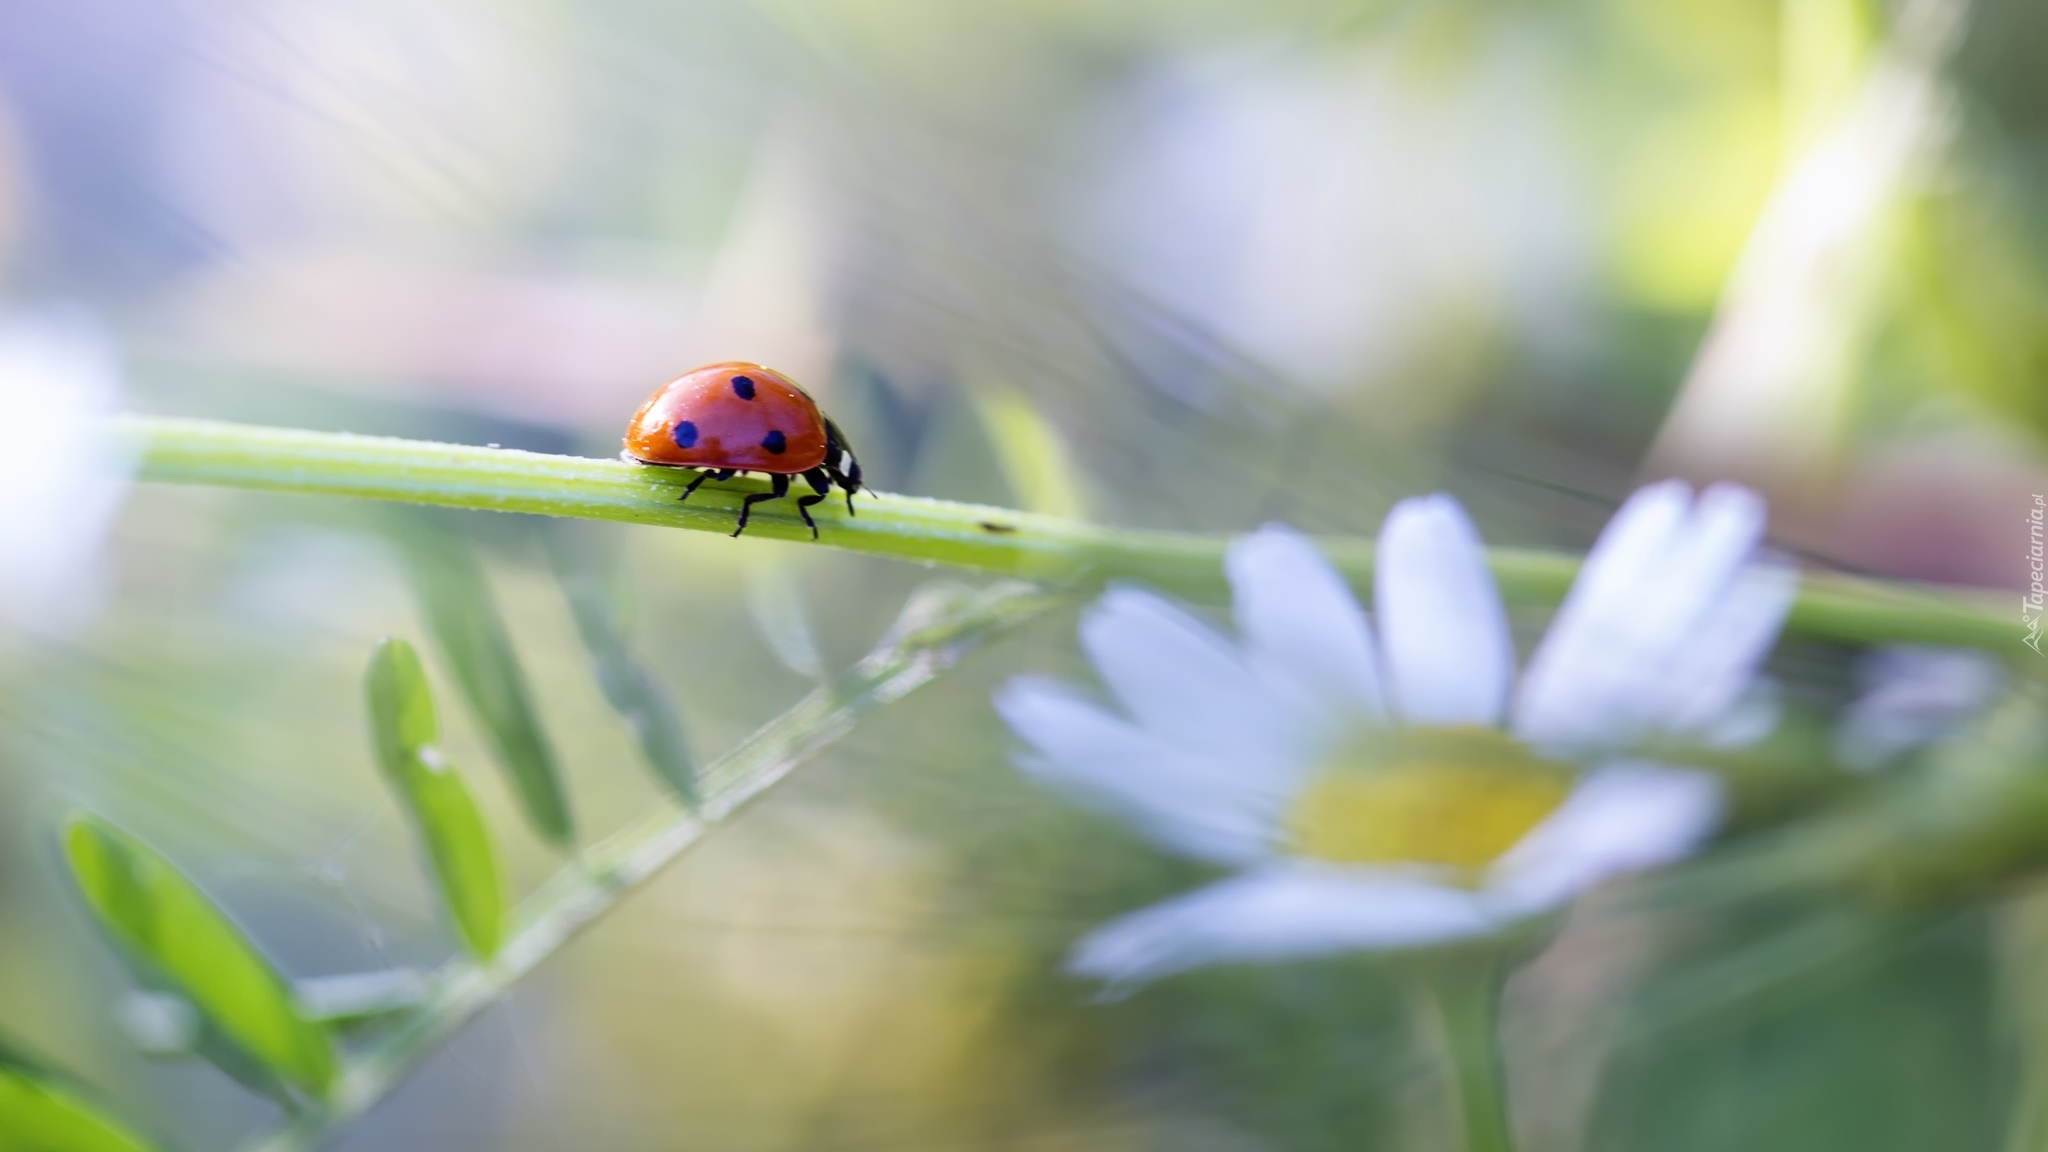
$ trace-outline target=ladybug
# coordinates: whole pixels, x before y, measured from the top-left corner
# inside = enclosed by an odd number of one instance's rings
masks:
[[[733,536],[743,533],[754,503],[788,496],[791,476],[801,476],[814,491],[797,498],[797,511],[816,539],[819,531],[808,509],[827,498],[835,482],[845,492],[849,516],[853,513],[853,494],[862,488],[861,470],[843,434],[804,390],[786,375],[749,362],[728,361],[697,368],[663,385],[636,411],[625,433],[623,458],[643,464],[695,468],[700,471],[678,498],[685,501],[707,478],[723,481],[749,471],[769,474],[772,491],[745,496]]]

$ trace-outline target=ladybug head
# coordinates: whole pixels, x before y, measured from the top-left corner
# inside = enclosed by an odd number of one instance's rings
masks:
[[[847,492],[849,497],[863,487],[861,468],[843,432],[827,417],[825,424],[827,435],[827,467],[835,482]]]

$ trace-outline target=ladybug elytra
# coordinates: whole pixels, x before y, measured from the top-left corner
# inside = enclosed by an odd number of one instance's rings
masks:
[[[814,492],[797,497],[797,512],[816,539],[818,531],[809,508],[826,499],[835,483],[845,491],[849,515],[853,513],[852,496],[862,487],[861,470],[843,434],[800,386],[783,374],[753,363],[730,361],[703,366],[674,379],[655,392],[634,415],[624,435],[624,458],[644,464],[696,468],[699,472],[678,498],[685,501],[706,479],[726,480],[748,471],[770,476],[772,490],[743,497],[734,537],[744,532],[753,504],[788,496],[792,476],[800,476]]]

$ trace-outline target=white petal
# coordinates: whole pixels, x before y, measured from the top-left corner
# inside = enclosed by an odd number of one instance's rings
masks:
[[[1513,672],[1514,652],[1503,605],[1488,567],[1480,538],[1457,503],[1446,495],[1402,501],[1389,515],[1380,533],[1376,565],[1376,612],[1392,700],[1400,717],[1411,723],[1496,725],[1501,719]]]
[[[1525,739],[1544,745],[1584,743],[1588,734],[1610,727],[1612,655],[1626,644],[1631,625],[1640,622],[1631,594],[1646,583],[1682,522],[1690,501],[1690,490],[1680,481],[1668,481],[1638,489],[1608,522],[1527,665],[1516,704],[1515,731]]]
[[[1760,498],[1730,484],[1713,486],[1687,510],[1683,484],[1668,482],[1638,491],[1610,523],[1532,660],[1517,707],[1515,730],[1522,737],[1545,748],[1579,748],[1619,744],[1671,723],[1674,679],[1689,674],[1683,665],[1688,650],[1702,643],[1721,643],[1706,633],[1722,621],[1723,601],[1745,585],[1736,579],[1761,540],[1766,513]],[[1750,589],[1754,599],[1742,606],[1754,621],[1767,621],[1771,627],[1742,634],[1745,645],[1762,638],[1756,647],[1732,646],[1730,653],[1760,652],[1775,635],[1777,619],[1764,610],[1778,585],[1765,578]],[[1734,702],[1744,685],[1738,681],[1713,685],[1724,706]],[[1712,717],[1690,716],[1695,727],[1711,723]]]
[[[1224,563],[1232,588],[1235,619],[1250,663],[1292,699],[1307,698],[1341,723],[1343,717],[1381,719],[1385,713],[1371,631],[1366,616],[1343,579],[1308,538],[1283,525],[1271,524],[1232,543]]]
[[[1254,778],[1175,747],[1107,712],[1065,684],[1027,676],[1013,680],[995,695],[995,707],[1014,732],[1037,752],[1019,759],[1018,767],[1042,783],[1125,822],[1167,848],[1198,859],[1240,866],[1260,858],[1271,838],[1275,814],[1285,799],[1277,789],[1260,790]]]
[[[2004,674],[1996,661],[1975,651],[1919,646],[1891,646],[1866,653],[1857,667],[1864,691],[1844,713],[1836,734],[1836,758],[1855,771],[1870,771],[1915,748],[1936,741],[1985,706],[2001,688]]]
[[[1504,914],[1529,914],[1558,904],[1611,877],[1672,862],[1690,855],[1713,834],[1723,810],[1720,779],[1703,772],[1636,762],[1611,765],[1589,773],[1557,809],[1495,863],[1486,888]]]
[[[1109,688],[1140,725],[1165,742],[1209,756],[1244,761],[1248,771],[1291,766],[1300,758],[1297,733],[1285,722],[1268,685],[1252,671],[1238,651],[1214,629],[1171,602],[1137,589],[1117,588],[1106,593],[1082,619],[1081,644]]]
[[[1704,732],[1715,725],[1746,696],[1756,678],[1757,670],[1772,648],[1797,595],[1799,575],[1789,564],[1771,561],[1752,564],[1735,575],[1717,603],[1711,604],[1665,668],[1660,681],[1670,689],[1651,715],[1658,729],[1677,734]]]
[[[1211,964],[1289,960],[1363,950],[1388,950],[1430,945],[1485,934],[1500,924],[1474,893],[1382,870],[1316,868],[1287,864],[1248,873],[1126,916],[1094,931],[1079,943],[1068,962],[1070,972],[1124,986]]]

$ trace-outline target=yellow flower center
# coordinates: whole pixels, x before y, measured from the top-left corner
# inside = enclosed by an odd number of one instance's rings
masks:
[[[1457,727],[1400,730],[1351,746],[1301,791],[1285,819],[1289,849],[1299,855],[1340,863],[1411,863],[1441,865],[1475,876],[1557,808],[1571,787],[1571,775],[1563,766],[1540,759],[1519,742],[1491,728]]]

